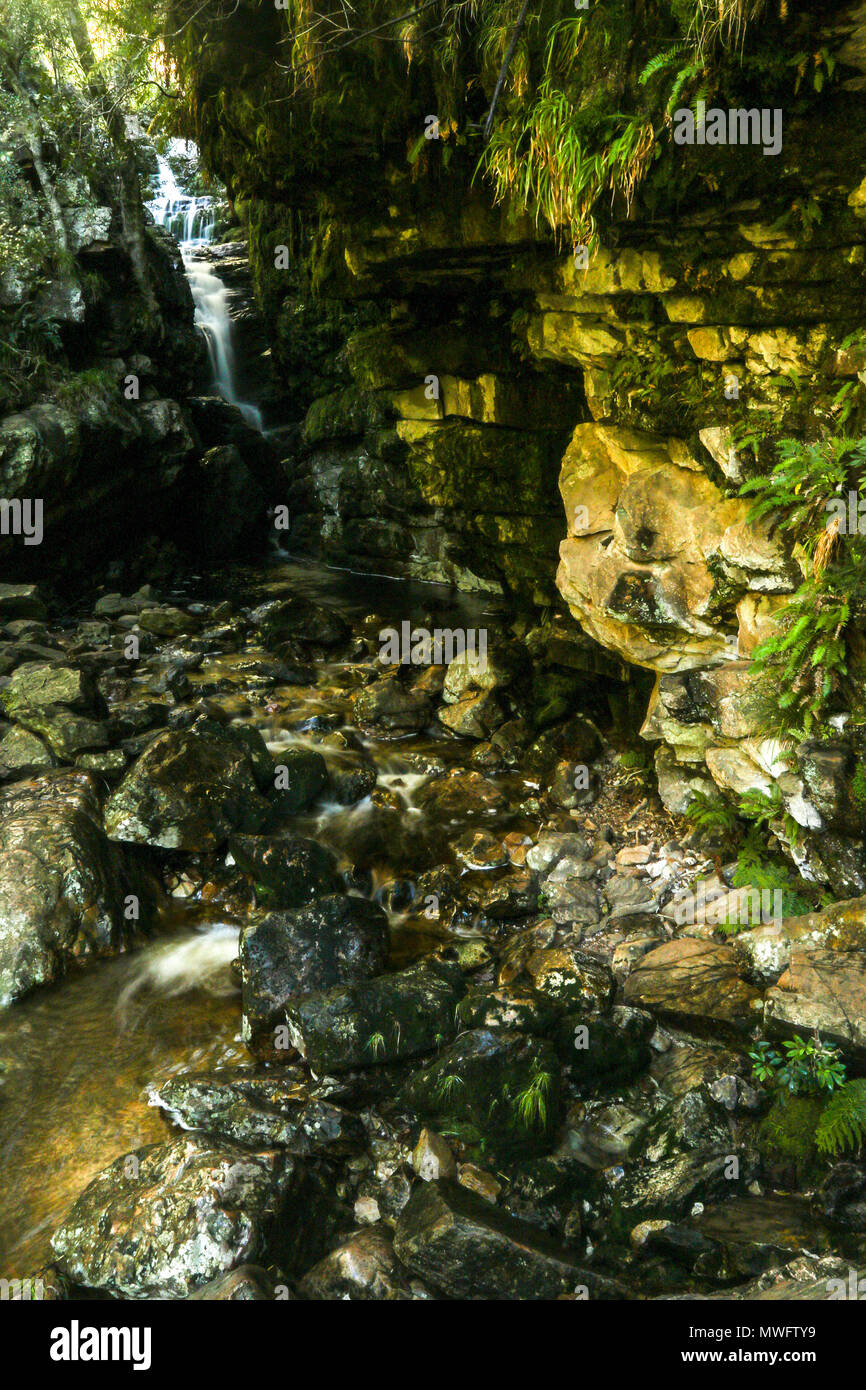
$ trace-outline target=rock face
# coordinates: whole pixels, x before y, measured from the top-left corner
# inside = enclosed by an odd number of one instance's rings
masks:
[[[51,1240],[60,1268],[79,1286],[130,1299],[183,1298],[235,1266],[267,1256],[269,1236],[278,1217],[301,1228],[312,1214],[304,1211],[302,1179],[290,1162],[274,1152],[253,1153],[226,1145],[217,1147],[187,1137],[174,1143],[146,1148],[118,1159],[89,1184]]]
[[[95,785],[87,773],[49,773],[38,782],[19,784],[0,795],[0,996],[6,1000],[18,998],[33,988],[59,978],[70,959],[114,953],[154,926],[159,890],[141,852],[113,844],[105,837]]]
[[[599,239],[584,265],[556,246],[514,200],[500,207],[446,135],[410,170],[402,155],[418,134],[399,51],[386,58],[394,88],[382,82],[349,132],[335,106],[316,149],[259,113],[280,77],[285,22],[279,13],[264,22],[252,48],[241,17],[227,22],[237,64],[229,77],[217,59],[200,58],[188,76],[197,93],[201,147],[249,212],[250,256],[280,375],[290,384],[296,417],[289,473],[293,544],[367,569],[456,582],[466,589],[509,590],[524,602],[562,605],[607,655],[656,676],[643,733],[655,747],[661,796],[678,815],[698,790],[736,801],[747,791],[771,792],[804,832],[799,850],[814,878],[849,896],[866,890],[863,812],[846,786],[860,761],[855,739],[839,731],[840,777],[826,777],[820,749],[798,754],[763,734],[764,714],[751,702],[745,664],[804,575],[780,530],[750,519],[740,485],[774,463],[775,440],[809,436],[816,408],[832,417],[838,392],[859,397],[862,359],[843,344],[858,326],[852,307],[862,295],[863,131],[851,127],[845,84],[863,82],[862,43],[847,43],[832,101],[824,90],[809,120],[791,122],[784,135],[800,205],[820,205],[820,222],[791,218],[791,186],[779,161],[743,158],[735,168],[722,147],[689,152],[662,140],[638,190],[599,214]],[[387,680],[356,696],[364,720],[397,730],[424,727],[426,709],[417,694]],[[450,691],[437,717],[446,729],[486,742],[500,717],[495,690]],[[830,20],[815,16],[814,51],[838,45],[839,24],[859,36],[860,12],[847,5]],[[770,62],[795,39],[789,25],[751,38]],[[637,97],[629,61],[606,58],[610,90]],[[337,156],[348,138],[359,157],[355,171],[336,180]],[[442,74],[419,49],[411,68],[439,90]],[[295,246],[291,271],[274,270],[274,246]],[[467,115],[466,91],[451,91],[457,129]],[[485,65],[472,80],[490,96]],[[833,161],[818,161],[814,130]],[[842,855],[824,839],[828,831],[848,847]]]
[[[646,954],[626,981],[624,992],[625,1003],[651,1009],[676,1019],[696,1021],[704,1020],[746,1028],[761,1016],[754,1007],[761,1001],[758,991],[742,978],[736,955],[732,948],[716,943],[681,937]]]
[[[234,829],[252,833],[262,827],[269,815],[269,804],[262,793],[273,787],[273,768],[262,738],[251,730],[236,731],[225,726],[199,725],[194,731],[173,730],[158,735],[126,775],[105,806],[105,829],[112,839],[148,844],[168,849],[211,850],[223,844]]]

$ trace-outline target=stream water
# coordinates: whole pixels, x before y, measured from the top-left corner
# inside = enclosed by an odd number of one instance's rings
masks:
[[[250,1060],[240,1038],[240,994],[229,967],[237,952],[238,920],[200,897],[173,905],[152,942],[135,953],[75,970],[58,986],[26,999],[0,1016],[0,1078],[3,1084],[0,1148],[0,1276],[18,1277],[50,1258],[48,1239],[77,1195],[108,1162],[142,1144],[166,1139],[170,1132],[159,1111],[148,1106],[144,1087],[182,1071]],[[471,743],[413,734],[400,739],[363,741],[379,772],[376,793],[351,807],[321,801],[292,828],[335,849],[349,890],[376,898],[390,912],[392,964],[398,965],[439,945],[444,933],[412,904],[414,877],[444,860],[464,827],[479,821],[471,806],[448,820],[418,807],[416,791],[442,766],[468,764]],[[496,621],[481,599],[456,595],[445,587],[362,576],[274,557],[258,566],[221,576],[216,588],[193,583],[165,598],[179,604],[228,598],[247,608],[285,590],[327,602],[355,623],[373,610],[387,622],[436,618],[449,625]],[[258,727],[274,755],[290,746],[313,745],[332,762],[342,755],[313,739],[316,732],[343,728],[360,672],[351,663],[327,662],[318,667],[314,684],[279,688],[262,704],[245,687],[239,657],[255,655],[256,647],[206,657],[206,670],[224,710],[237,721]],[[522,825],[516,807],[534,788],[515,774],[502,773],[503,810],[484,815],[485,828],[507,830]],[[151,680],[166,658],[159,652],[142,665],[141,683]],[[451,932],[473,934],[472,918],[448,925]]]

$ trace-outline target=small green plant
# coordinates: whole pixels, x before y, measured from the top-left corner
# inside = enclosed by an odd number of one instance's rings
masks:
[[[719,796],[695,790],[685,812],[686,818],[702,838],[713,839],[733,837],[738,827],[738,819],[732,807]]]
[[[553,1079],[552,1074],[535,1067],[530,1083],[513,1098],[513,1104],[516,1120],[520,1128],[527,1132],[546,1130],[548,1121],[548,1102]]]
[[[821,1041],[817,1032],[814,1038],[805,1038],[799,1035],[781,1044],[781,1050],[766,1040],[758,1041],[748,1053],[753,1065],[753,1077],[762,1084],[797,1095],[816,1095],[826,1092],[830,1093],[844,1085],[846,1068],[837,1049]]]
[[[816,1126],[816,1142],[819,1152],[835,1157],[846,1150],[855,1150],[860,1148],[866,1138],[866,1079],[855,1079],[843,1085],[825,1107]]]
[[[374,1059],[384,1054],[386,1046],[385,1039],[381,1033],[376,1033],[371,1035],[366,1044],[367,1049],[371,1051]]]

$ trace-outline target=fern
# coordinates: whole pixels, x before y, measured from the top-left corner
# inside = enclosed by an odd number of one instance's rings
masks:
[[[857,1150],[866,1138],[866,1079],[856,1079],[845,1084],[830,1101],[823,1111],[816,1127],[816,1145],[821,1153],[836,1156],[847,1149]]]

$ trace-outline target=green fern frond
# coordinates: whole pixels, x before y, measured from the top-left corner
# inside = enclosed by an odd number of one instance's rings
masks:
[[[823,1111],[816,1127],[816,1142],[818,1151],[835,1157],[847,1149],[856,1151],[866,1139],[866,1079],[857,1079],[849,1082],[839,1089]]]

